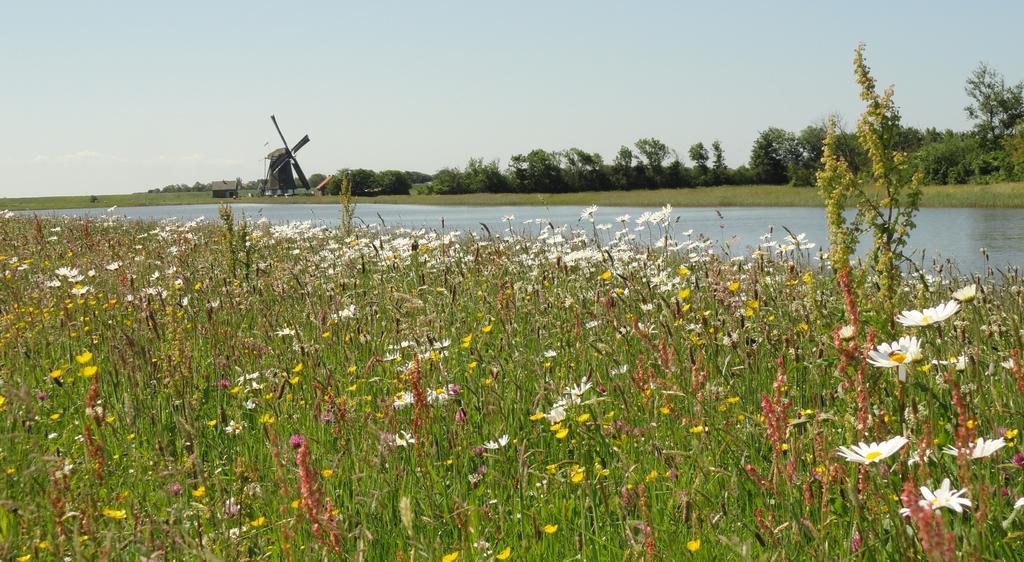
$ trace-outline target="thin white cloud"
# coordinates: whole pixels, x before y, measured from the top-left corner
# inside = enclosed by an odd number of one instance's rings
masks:
[[[129,164],[148,165],[187,163],[204,165],[227,166],[234,166],[242,164],[241,160],[219,157],[211,157],[196,153],[184,155],[160,155],[156,157],[134,159],[90,150],[82,150],[74,152],[54,155],[40,154],[33,157],[30,161],[33,164],[75,163],[112,162]]]
[[[37,155],[32,158],[31,162],[36,164],[43,163],[78,162],[101,161],[118,161],[123,159],[116,156],[102,153],[90,150],[82,150],[80,151],[57,155],[47,155],[43,154]]]

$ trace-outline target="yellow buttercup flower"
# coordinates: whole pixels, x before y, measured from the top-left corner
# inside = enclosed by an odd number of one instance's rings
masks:
[[[93,354],[87,351],[83,353],[75,356],[75,360],[81,365],[85,365],[89,363],[93,358]]]
[[[98,371],[98,367],[94,365],[86,366],[80,369],[80,376],[87,378],[91,378],[95,376]]]
[[[442,556],[442,562],[454,562],[458,559],[460,555],[460,551],[455,551]]]
[[[700,549],[701,545],[701,541],[699,539],[695,539],[687,542],[686,546],[688,551],[692,552],[696,552]]]
[[[546,534],[554,534],[558,529],[558,525],[556,524],[546,524],[543,528],[543,532]]]
[[[126,510],[119,510],[104,508],[102,511],[103,516],[114,519],[124,519],[126,516]]]
[[[191,491],[193,497],[199,498],[204,496],[206,492],[206,489],[204,485],[200,485],[200,486]]]
[[[511,554],[511,547],[506,547],[496,554],[495,558],[499,560],[506,560],[510,558]]]

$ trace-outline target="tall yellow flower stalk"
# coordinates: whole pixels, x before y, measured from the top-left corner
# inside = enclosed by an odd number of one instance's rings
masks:
[[[901,268],[908,262],[904,252],[915,224],[913,219],[918,209],[921,195],[922,174],[912,172],[905,154],[897,149],[901,126],[899,112],[893,100],[894,90],[891,86],[879,94],[864,58],[864,45],[860,44],[855,51],[854,72],[866,108],[856,124],[857,139],[866,152],[871,165],[869,177],[857,179],[848,166],[836,153],[835,120],[831,118],[822,156],[822,168],[817,175],[819,191],[825,202],[831,246],[830,252],[831,262],[837,274],[846,269],[861,233],[870,229],[873,243],[867,262],[878,284],[878,302],[886,316],[891,317],[895,310],[895,291],[901,278]],[[848,204],[857,206],[857,216],[848,224],[843,214]]]
[[[861,88],[860,98],[868,104],[857,124],[857,138],[867,152],[871,163],[871,181],[875,194],[862,190],[860,214],[873,235],[873,247],[869,262],[877,277],[879,288],[879,301],[890,318],[895,310],[894,294],[901,276],[901,268],[905,259],[903,252],[909,240],[910,233],[915,226],[913,219],[919,207],[923,177],[920,172],[912,173],[905,153],[896,148],[901,126],[899,112],[893,101],[894,88],[890,86],[880,95],[864,58],[864,44],[860,44],[855,51],[854,68],[857,81]]]

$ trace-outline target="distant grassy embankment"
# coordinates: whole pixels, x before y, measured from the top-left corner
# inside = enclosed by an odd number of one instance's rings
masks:
[[[560,194],[529,193],[444,195],[405,195],[356,198],[357,203],[406,204],[473,206],[583,206],[595,204],[602,206],[636,206],[651,207],[669,204],[676,207],[764,206],[768,207],[821,206],[821,199],[814,188],[767,185],[752,185],[680,189],[588,192]],[[93,202],[89,196],[73,196],[18,198],[0,198],[0,209],[21,210],[37,210],[168,205],[211,204],[227,201],[213,198],[210,193],[152,193],[101,195]],[[1024,183],[1006,183],[990,185],[946,185],[925,187],[922,202],[922,207],[957,207],[1024,208]],[[237,203],[281,204],[335,203],[337,197],[300,196],[285,198],[243,196]]]

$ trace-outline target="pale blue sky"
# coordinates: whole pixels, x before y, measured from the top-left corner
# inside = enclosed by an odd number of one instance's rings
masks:
[[[1024,79],[1024,2],[875,2],[639,2],[578,1],[458,2],[121,2],[7,2],[0,25],[0,99],[4,114],[0,137],[0,196],[134,192],[171,183],[262,175],[264,143],[279,144],[268,115],[275,113],[291,143],[307,132],[313,141],[298,154],[306,173],[333,171],[344,166],[432,171],[478,156],[502,159],[533,148],[560,149],[576,146],[611,157],[620,145],[654,135],[683,154],[693,142],[721,139],[730,165],[744,164],[757,132],[772,125],[796,130],[837,110],[852,124],[861,110],[850,66],[854,47],[862,41],[879,84],[894,84],[906,124],[966,129],[964,80],[979,61],[986,61],[1013,82]]]

